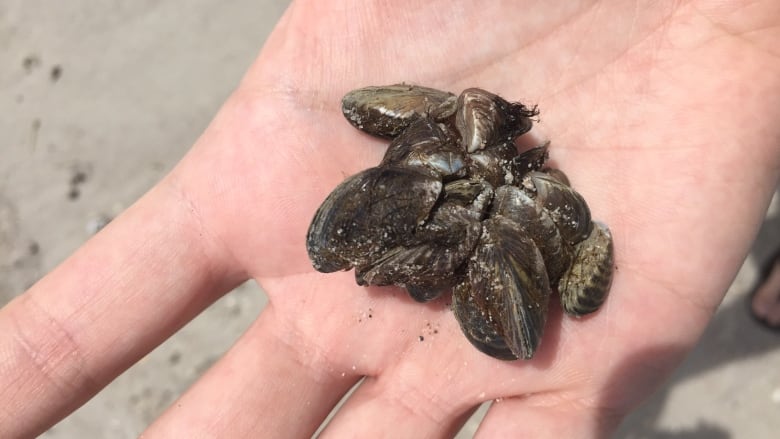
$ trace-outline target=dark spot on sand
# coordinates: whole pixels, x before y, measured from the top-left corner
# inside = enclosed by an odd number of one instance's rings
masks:
[[[80,169],[76,168],[73,169],[69,183],[70,187],[68,194],[68,198],[71,200],[75,200],[79,198],[81,194],[79,186],[87,181],[88,177],[87,171]]]
[[[59,65],[55,65],[51,68],[50,73],[50,78],[52,82],[57,82],[60,78],[62,74],[62,67]]]
[[[32,54],[25,57],[22,61],[22,66],[27,73],[30,73],[34,69],[38,67],[42,63],[39,57],[33,54]]]
[[[87,178],[87,175],[84,171],[76,170],[71,177],[70,183],[74,186],[82,183],[86,182]]]
[[[175,351],[169,356],[168,360],[169,364],[174,365],[178,364],[180,362],[181,358],[181,353],[177,351]]]

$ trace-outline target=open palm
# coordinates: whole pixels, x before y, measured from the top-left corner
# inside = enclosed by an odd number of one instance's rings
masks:
[[[0,352],[12,352],[9,373],[0,376],[0,389],[12,381],[36,392],[0,390],[0,395],[17,411],[0,412],[1,433],[19,434],[39,431],[73,409],[231,287],[254,276],[271,298],[267,309],[234,348],[149,429],[149,436],[295,437],[311,435],[340,397],[363,376],[364,381],[324,432],[327,437],[363,436],[392,431],[397,438],[450,436],[481,401],[496,400],[479,431],[490,437],[601,437],[662,380],[696,341],[745,255],[779,175],[780,57],[774,44],[780,37],[780,9],[775,2],[665,2],[645,6],[634,1],[530,2],[429,2],[294,2],[242,84],[192,150],[165,180],[64,264],[0,312]],[[582,320],[565,317],[554,303],[540,349],[532,361],[501,362],[480,353],[462,336],[445,298],[421,306],[397,288],[358,288],[351,273],[319,274],[312,269],[303,244],[307,226],[320,202],[344,178],[379,162],[385,145],[355,130],[340,116],[339,99],[349,89],[404,81],[454,91],[477,85],[511,99],[540,105],[543,136],[551,138],[551,158],[589,202],[594,217],[609,224],[614,234],[617,271],[610,296],[601,311]]]

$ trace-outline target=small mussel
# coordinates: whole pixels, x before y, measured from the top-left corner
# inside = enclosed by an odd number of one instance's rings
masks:
[[[342,100],[342,112],[351,124],[370,135],[392,139],[381,163],[344,180],[325,200],[316,213],[307,234],[307,251],[315,269],[322,272],[354,269],[358,285],[395,285],[405,288],[413,299],[424,303],[452,290],[452,310],[466,338],[479,350],[501,360],[531,359],[541,343],[551,293],[557,290],[564,312],[577,317],[596,311],[608,296],[614,268],[612,235],[605,224],[592,221],[590,208],[562,171],[546,167],[550,142],[519,154],[513,140],[531,129],[537,110],[478,88],[465,89],[460,95],[420,86],[399,84],[351,90]]]
[[[457,107],[457,95],[425,87],[401,84],[378,87],[366,87],[354,90],[346,94],[342,100],[342,111],[347,120],[357,128],[367,133],[381,137],[395,137],[406,129],[414,121],[425,118],[434,121],[442,121],[454,115]]]

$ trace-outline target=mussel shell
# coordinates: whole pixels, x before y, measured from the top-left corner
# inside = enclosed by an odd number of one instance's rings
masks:
[[[407,239],[420,227],[429,216],[442,190],[442,183],[439,179],[412,169],[389,167],[377,167],[368,169],[345,180],[327,197],[316,213],[307,234],[307,251],[315,269],[322,272],[332,272],[364,264]]]
[[[542,172],[534,171],[527,174],[522,181],[522,187],[529,192],[536,202],[543,206],[548,212],[557,226],[565,241],[571,244],[575,244],[587,238],[592,228],[591,215],[589,208],[583,197],[573,189],[551,176]]]
[[[466,161],[465,152],[460,149],[454,141],[453,134],[444,126],[428,119],[421,119],[414,122],[404,131],[392,141],[385,154],[380,166],[397,166],[424,169],[444,178],[454,178],[466,176]]]
[[[562,170],[555,168],[546,168],[542,169],[542,173],[543,172],[567,186],[571,186],[570,180],[566,174]]]
[[[514,186],[503,186],[496,189],[489,217],[501,216],[513,221],[518,225],[525,235],[531,237],[542,255],[550,282],[555,283],[570,266],[573,258],[573,248],[563,240],[558,228],[546,209],[536,202],[522,190]]]
[[[469,154],[470,162],[468,168],[468,175],[473,179],[481,179],[486,181],[495,187],[506,184],[512,184],[515,180],[512,168],[512,161],[517,155],[517,149],[512,141],[506,141],[485,148]]]
[[[502,328],[498,321],[487,315],[482,301],[476,301],[471,292],[471,285],[467,281],[456,284],[452,294],[452,310],[467,340],[480,351],[492,357],[502,360],[509,361],[518,359],[517,355],[512,352],[505,341]]]
[[[357,128],[367,133],[381,137],[395,137],[416,120],[427,118],[437,121],[443,120],[453,115],[456,109],[457,97],[451,93],[426,87],[402,84],[366,87],[350,91],[342,98],[342,112],[349,122]]]
[[[461,136],[461,145],[467,152],[472,153],[491,145],[505,141],[512,141],[520,135],[530,130],[533,122],[530,118],[537,114],[536,108],[530,109],[519,103],[511,103],[494,94],[478,88],[470,88],[463,91],[458,98],[455,125]]]
[[[471,88],[463,91],[458,98],[455,124],[462,138],[461,143],[463,149],[471,153],[485,148],[494,141],[500,128],[504,123],[504,115],[496,101],[498,96],[478,88]]]
[[[549,157],[548,147],[550,142],[549,141],[540,146],[532,148],[512,158],[512,170],[515,177],[518,181],[529,172],[541,170]],[[507,182],[507,184],[512,184],[512,182]]]
[[[385,253],[382,257],[356,269],[356,280],[359,285],[395,285],[407,288],[412,298],[421,302],[432,300],[445,290],[450,289],[459,279],[458,271],[472,252],[481,234],[481,223],[471,215],[466,208],[450,203],[446,203],[437,209],[431,221],[420,229],[415,236],[416,244],[398,246]]]
[[[496,334],[501,336],[512,355],[511,359],[519,358],[530,359],[539,345],[544,327],[551,290],[541,254],[532,240],[526,236],[515,222],[501,217],[483,220],[482,235],[473,255],[468,264],[466,278],[453,290],[453,310],[465,335],[479,350],[502,359],[507,359],[497,344]]]
[[[614,268],[614,252],[611,234],[607,226],[599,222],[594,222],[594,226],[589,237],[575,246],[576,255],[570,269],[560,279],[558,286],[562,307],[566,313],[576,316],[581,316],[595,311],[602,305],[606,298],[611,285]]]
[[[493,186],[481,179],[461,179],[448,182],[444,187],[443,199],[445,203],[452,203],[467,208],[474,218],[479,220],[483,219],[492,201],[494,192]]]

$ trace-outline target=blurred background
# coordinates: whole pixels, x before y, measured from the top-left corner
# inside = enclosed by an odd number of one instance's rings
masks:
[[[25,290],[164,176],[189,148],[239,81],[289,2],[278,0],[191,0],[186,3],[170,1],[0,0],[0,148],[0,306]],[[703,338],[668,384],[626,420],[616,437],[635,438],[776,438],[780,427],[780,334],[767,332],[752,322],[747,312],[747,298],[757,279],[759,270],[780,242],[780,205],[776,196],[756,245]],[[262,309],[266,299],[260,288],[250,281],[230,293],[125,373],[83,407],[44,434],[44,438],[134,438],[225,352]],[[471,438],[479,420],[473,418],[458,437]]]

